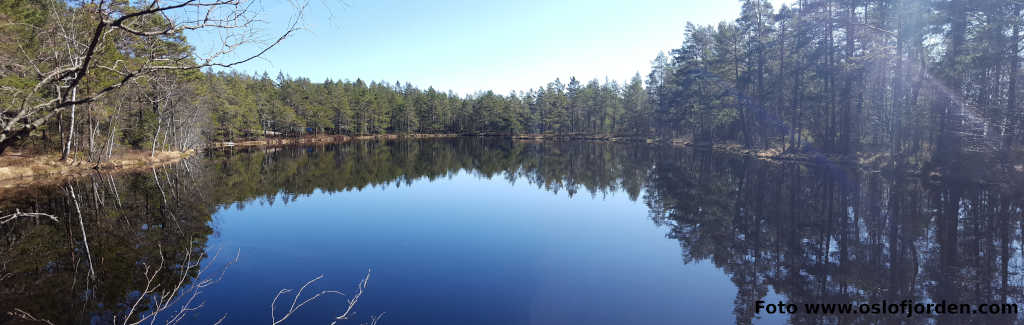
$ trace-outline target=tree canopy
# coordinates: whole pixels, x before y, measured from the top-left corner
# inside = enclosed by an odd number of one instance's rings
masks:
[[[451,133],[485,135],[545,134],[623,136],[687,140],[695,144],[734,143],[748,148],[847,155],[863,152],[884,152],[905,161],[935,159],[954,161],[961,151],[1008,151],[1020,143],[1024,114],[1020,106],[1022,4],[1010,0],[969,3],[965,0],[928,1],[908,0],[805,0],[776,9],[767,1],[745,0],[737,19],[706,26],[686,24],[680,47],[654,57],[651,71],[633,76],[629,81],[557,79],[532,89],[502,95],[489,91],[462,95],[431,88],[423,89],[403,82],[329,79],[319,82],[282,73],[250,75],[226,69],[178,70],[153,73],[116,89],[117,96],[74,99],[76,91],[90,97],[118,82],[126,70],[108,71],[107,66],[148,67],[168,56],[188,61],[192,68],[204,65],[178,30],[154,41],[136,30],[148,26],[168,26],[156,17],[119,28],[111,20],[110,46],[97,46],[91,64],[82,65],[60,55],[32,63],[72,74],[48,81],[27,69],[18,52],[45,53],[63,44],[57,34],[63,26],[96,24],[96,17],[117,20],[145,9],[126,4],[101,8],[104,15],[75,14],[90,10],[88,5],[70,6],[64,2],[9,1],[0,6],[5,42],[0,46],[3,122],[8,139],[0,142],[78,149],[98,158],[118,145],[140,148],[180,149],[198,146],[207,141],[227,141],[257,137],[314,134]],[[29,115],[54,117],[24,122],[18,109],[27,102],[51,105]],[[63,67],[91,67],[86,77],[78,78]],[[86,106],[84,119],[74,115],[75,102]],[[40,87],[27,96],[23,89]]]

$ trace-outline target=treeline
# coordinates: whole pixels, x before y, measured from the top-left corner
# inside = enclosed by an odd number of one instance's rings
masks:
[[[939,149],[943,155],[964,150],[992,151],[1008,148],[1020,141],[1024,113],[1019,105],[1020,91],[1021,31],[1024,5],[1019,1],[1000,0],[982,1],[954,0],[931,1],[909,0],[864,0],[860,1],[802,0],[776,10],[766,1],[744,1],[739,19],[710,26],[687,25],[683,46],[657,58],[648,82],[658,134],[672,137],[689,135],[697,142],[733,141],[754,148],[777,148],[847,154],[863,151],[887,151],[899,156]]]
[[[624,84],[613,81],[556,80],[531,90],[500,94],[489,91],[462,95],[395,82],[337,81],[312,82],[308,79],[209,70],[226,66],[197,56],[181,32],[181,22],[164,20],[163,11],[151,12],[126,2],[73,5],[59,0],[43,1],[8,1],[0,5],[0,59],[0,99],[4,105],[0,120],[0,152],[14,143],[85,153],[89,159],[104,159],[116,147],[157,150],[178,150],[201,146],[204,142],[310,134],[452,133],[469,134],[539,134],[633,136],[664,139],[685,139],[704,146],[724,141],[749,147],[842,154],[885,152],[907,161],[940,158],[952,162],[962,150],[1007,151],[1021,141],[1024,113],[1020,107],[1021,41],[1024,7],[1019,1],[805,0],[776,9],[764,0],[744,0],[739,18],[710,26],[687,25],[680,48],[657,56],[647,77],[638,74]],[[231,24],[210,24],[208,30]]]
[[[866,0],[859,1],[806,0],[776,9],[766,1],[744,1],[739,18],[710,26],[687,25],[681,47],[657,56],[647,77],[634,76],[627,84],[592,81],[582,84],[573,77],[565,84],[560,79],[532,90],[504,95],[484,92],[465,97],[393,83],[333,82],[316,83],[279,76],[276,81],[222,73],[230,79],[259,82],[276,91],[274,103],[294,111],[295,121],[271,128],[276,132],[300,129],[316,132],[351,134],[420,132],[516,134],[520,133],[630,135],[668,139],[683,138],[704,146],[719,142],[739,143],[747,147],[844,154],[868,151],[889,153],[902,158],[947,158],[960,151],[1003,151],[1020,142],[1024,113],[1019,105],[1020,91],[1021,33],[1024,5],[1018,2],[993,0],[973,4],[965,0],[933,1]],[[221,122],[220,139],[240,127]],[[258,125],[258,116],[239,124]]]
[[[73,3],[61,0],[28,1],[17,0],[0,3],[0,121],[0,153],[12,146],[37,153],[60,152],[63,159],[71,158],[99,162],[125,150],[185,150],[202,147],[209,141],[232,141],[258,137],[321,134],[358,135],[392,133],[524,134],[529,133],[645,134],[635,130],[648,122],[632,118],[648,108],[642,80],[638,75],[627,85],[594,80],[584,84],[572,77],[567,84],[558,80],[529,91],[500,95],[489,91],[463,96],[430,88],[424,89],[401,83],[329,80],[315,83],[306,78],[291,78],[280,73],[275,79],[264,73],[255,77],[225,70],[251,56],[234,61],[198,55],[181,31],[196,29],[234,33],[241,41],[254,39],[248,26],[258,19],[235,1],[196,1],[152,7],[130,2]],[[221,56],[246,44],[225,44]],[[179,18],[168,21],[166,14]]]
[[[488,91],[465,96],[429,88],[423,90],[409,84],[357,80],[312,82],[307,78],[292,78],[280,73],[273,79],[266,73],[251,76],[235,72],[207,72],[202,83],[210,95],[211,123],[209,139],[222,141],[261,136],[316,134],[343,134],[347,135],[425,133],[492,134],[552,133],[557,134],[644,134],[649,122],[638,117],[647,115],[647,98],[642,79],[638,74],[624,87],[613,81],[593,80],[584,84],[571,76],[567,84],[558,79],[536,89],[503,95]]]

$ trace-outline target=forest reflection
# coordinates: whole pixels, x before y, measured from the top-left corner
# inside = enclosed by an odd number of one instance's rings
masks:
[[[459,138],[408,141],[364,141],[308,147],[257,148],[216,151],[178,164],[136,173],[111,175],[97,174],[68,182],[0,192],[0,211],[41,211],[57,215],[60,221],[24,217],[0,226],[0,319],[0,323],[12,322],[15,308],[58,324],[109,323],[125,317],[145,284],[145,265],[158,265],[162,254],[167,272],[158,278],[171,287],[186,263],[188,246],[197,252],[207,250],[206,240],[217,231],[213,216],[218,209],[256,204],[285,204],[318,191],[333,192],[360,190],[370,187],[414,186],[415,182],[439,180],[463,172],[504,182],[526,182],[551,192],[598,196],[619,191],[648,206],[650,220],[666,229],[666,237],[678,241],[684,262],[709,261],[726,274],[738,289],[733,312],[738,325],[755,322],[754,302],[775,293],[792,303],[872,303],[904,300],[967,303],[1015,303],[1022,300],[1022,209],[1024,176],[1013,169],[994,168],[981,163],[961,162],[954,173],[913,176],[838,166],[772,162],[721,153],[658,145],[569,141],[530,142],[493,138]],[[897,323],[1019,323],[1016,315],[947,315],[938,317],[857,315],[823,318],[817,315],[793,314],[788,321],[795,324],[892,322]],[[89,277],[90,262],[97,276]]]

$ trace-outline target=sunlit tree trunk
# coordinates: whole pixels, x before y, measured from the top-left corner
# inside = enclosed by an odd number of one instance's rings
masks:
[[[66,161],[69,155],[71,148],[71,144],[73,140],[74,132],[75,118],[76,108],[76,104],[71,105],[70,118],[69,129],[67,137],[65,144],[62,149],[61,161]],[[73,87],[71,91],[72,91],[71,100],[74,102],[77,98],[77,87]]]

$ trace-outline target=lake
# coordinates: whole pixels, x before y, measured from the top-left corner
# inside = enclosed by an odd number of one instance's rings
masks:
[[[884,172],[823,162],[811,164],[760,160],[724,153],[657,144],[573,141],[521,141],[503,138],[461,137],[448,139],[361,141],[327,145],[217,150],[175,164],[130,173],[102,174],[0,191],[0,215],[21,211],[51,213],[58,219],[23,217],[0,224],[0,324],[19,324],[11,313],[23,313],[58,324],[109,324],[144,320],[157,310],[156,323],[213,324],[269,324],[284,317],[290,306],[325,290],[339,290],[344,296],[329,292],[300,307],[283,324],[330,323],[344,313],[362,278],[368,281],[344,324],[574,324],[784,324],[900,322],[909,323],[1020,323],[1017,314],[876,315],[770,314],[756,308],[756,302],[867,304],[911,300],[916,303],[1017,304],[1024,296],[1021,249],[1024,174],[1013,168],[968,159],[942,173]],[[178,299],[155,299],[146,293],[173,292]],[[293,289],[279,296],[273,317],[270,306],[281,289]],[[294,300],[297,289],[323,275],[303,289],[301,298]]]

